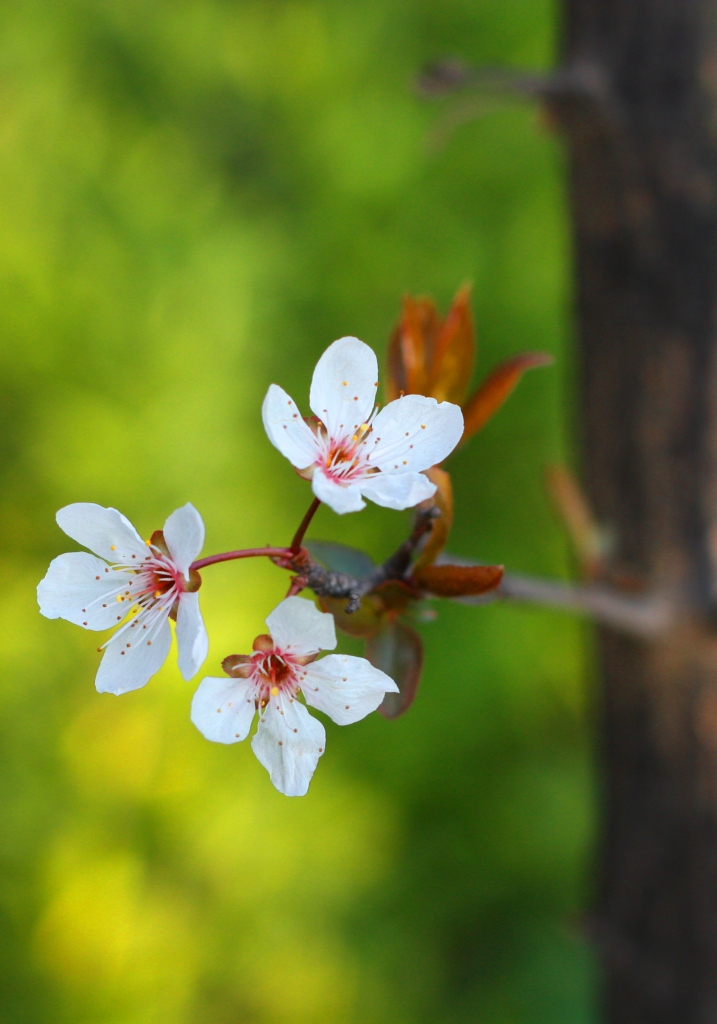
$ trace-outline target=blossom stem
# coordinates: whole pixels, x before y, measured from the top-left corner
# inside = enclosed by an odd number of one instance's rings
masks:
[[[306,579],[302,577],[299,576],[292,578],[291,583],[286,595],[286,598],[298,595],[306,586]]]
[[[316,512],[321,504],[321,500],[315,497],[312,503],[301,522],[292,541],[290,549],[292,554],[297,554],[301,547],[304,536]]]
[[[242,549],[205,557],[192,563],[190,569],[198,570],[212,564],[238,559],[261,556],[281,558],[291,557],[292,551],[286,548],[264,547],[265,548]]]

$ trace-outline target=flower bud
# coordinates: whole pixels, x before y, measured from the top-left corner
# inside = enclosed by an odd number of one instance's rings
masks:
[[[252,646],[254,651],[267,652],[273,651],[274,645],[272,638],[269,634],[261,634],[255,638]]]

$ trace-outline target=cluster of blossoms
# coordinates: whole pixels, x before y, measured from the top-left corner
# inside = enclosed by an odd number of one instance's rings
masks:
[[[62,618],[90,630],[117,629],[99,649],[104,652],[96,678],[97,691],[121,694],[143,687],[167,659],[171,644],[170,619],[175,620],[179,670],[188,681],[198,673],[208,654],[208,638],[199,608],[200,569],[219,562],[261,553],[294,570],[308,562],[302,539],[311,516],[321,501],[340,514],[361,510],[367,498],[380,505],[401,511],[432,500],[438,486],[425,473],[443,461],[458,444],[465,430],[460,405],[417,394],[400,395],[378,412],[375,402],[379,370],[374,352],[357,338],[346,337],[329,346],[314,369],[309,402],[313,415],[303,419],[292,399],[279,386],[271,385],[263,404],[263,420],[269,439],[312,486],[315,499],[290,548],[264,548],[199,557],[204,541],[204,523],[190,503],[172,513],[162,528],[145,541],[119,511],[86,502],[69,505],[58,512],[56,521],[68,536],[94,553],[74,552],[55,557],[38,588],[40,611],[49,618]],[[326,743],[323,725],[310,715],[298,696],[342,726],[362,719],[399,690],[393,678],[364,658],[320,654],[337,646],[334,616],[295,594],[307,581],[300,576],[293,581],[288,597],[265,619],[269,632],[256,637],[251,655],[231,655],[222,662],[227,676],[203,678],[192,700],[191,720],[205,737],[219,743],[235,743],[247,738],[256,715],[259,721],[251,746],[277,788],[287,795],[304,795]]]
[[[430,299],[405,297],[402,314],[388,345],[388,403],[380,412],[376,404],[378,365],[372,349],[354,337],[341,338],[328,348],[315,367],[310,392],[311,415],[303,418],[292,398],[278,385],[270,386],[261,411],[269,440],[311,485],[315,497],[289,547],[245,549],[201,557],[205,524],[191,503],[175,511],[146,542],[118,510],[81,502],[59,510],[56,521],[66,534],[91,551],[67,553],[55,558],[38,588],[40,611],[49,618],[62,618],[90,630],[116,629],[98,650],[103,653],[96,679],[97,691],[121,694],[145,686],[169,655],[174,620],[180,672],[188,681],[200,671],[210,648],[199,605],[200,570],[222,561],[262,555],[294,573],[287,597],[266,617],[268,632],[256,636],[251,654],[231,654],[221,662],[226,675],[202,679],[191,705],[191,721],[208,740],[228,744],[245,740],[259,717],[251,746],[276,788],[287,795],[304,795],[325,745],[325,729],[304,705],[319,709],[340,725],[354,723],[377,709],[390,718],[405,712],[415,694],[422,668],[422,642],[410,623],[410,611],[426,597],[461,598],[497,590],[502,578],[502,566],[453,565],[443,552],[454,516],[450,475],[440,465],[457,445],[476,433],[505,401],[525,370],[551,361],[542,353],[521,353],[498,365],[469,396],[475,349],[468,289],[462,288],[444,319]],[[365,508],[365,498],[390,509],[417,508],[412,536],[381,566],[350,546],[302,542],[315,510],[323,502],[340,515]],[[319,654],[337,647],[336,628],[364,640],[367,658]],[[322,610],[297,594],[306,587],[314,591]]]

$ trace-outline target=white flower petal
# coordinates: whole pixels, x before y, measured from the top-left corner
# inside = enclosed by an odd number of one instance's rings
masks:
[[[94,630],[103,630],[116,625],[118,620],[124,617],[126,608],[116,602],[117,591],[126,588],[129,582],[135,578],[134,574],[121,570],[109,570],[106,562],[86,552],[75,552],[61,555],[52,561],[46,575],[37,588],[37,595],[41,613],[49,618],[63,618],[75,624]]]
[[[378,366],[375,354],[370,347],[354,337],[345,337],[336,341],[323,353],[314,371],[310,392],[310,405],[313,412],[325,424],[331,438],[335,440],[354,433],[369,417],[373,411],[378,379]]]
[[[399,510],[410,508],[434,495],[436,487],[423,473],[413,472],[392,475],[382,472],[366,477],[361,483],[361,491],[364,496],[381,506]]]
[[[301,416],[292,398],[278,385],[272,384],[269,388],[262,406],[262,416],[265,429],[271,443],[298,469],[305,469],[314,463],[317,457],[318,449],[314,435]]]
[[[171,645],[171,630],[166,617],[159,628],[150,626],[144,635],[140,627],[135,638],[135,631],[127,629],[121,634],[112,639],[105,650],[96,678],[96,687],[99,692],[109,692],[117,695],[143,687],[155,673],[159,671],[166,659]]]
[[[358,511],[365,508],[365,503],[361,498],[360,484],[340,485],[327,477],[318,466],[312,478],[312,488],[314,495],[338,514]]]
[[[142,561],[149,553],[147,546],[129,521],[114,508],[106,508],[94,503],[75,503],[60,509],[56,515],[57,524],[70,537],[112,563],[127,564]]]
[[[306,667],[301,686],[306,702],[329,716],[338,725],[350,724],[361,719],[378,708],[387,692],[399,692],[396,683],[387,675],[372,665],[366,659],[345,655],[331,655]]]
[[[275,645],[283,651],[301,656],[335,648],[337,643],[334,620],[332,615],[319,611],[311,601],[297,596],[293,596],[283,600],[267,617],[266,623]]]
[[[373,430],[366,443],[368,449],[374,446],[370,456],[370,464],[390,474],[424,470],[443,461],[460,441],[463,431],[463,417],[460,407],[448,402],[439,403],[433,398],[410,394],[391,402],[378,414],[373,422]]]
[[[191,503],[187,503],[172,513],[167,519],[163,528],[163,535],[172,559],[177,569],[188,579],[190,565],[198,557],[204,544],[205,530],[203,521],[199,513]]]
[[[195,592],[185,592],[180,597],[175,632],[178,650],[178,663],[180,671],[185,680],[190,680],[199,670],[207,657],[208,649],[208,638],[199,607],[199,595]]]
[[[252,748],[258,759],[270,774],[271,781],[278,790],[288,796],[305,796],[319,758],[325,749],[325,731],[323,725],[311,716],[303,705],[297,700],[281,695],[271,699],[261,716],[258,729],[251,742]]]
[[[206,677],[202,681],[194,695],[191,706],[191,721],[206,738],[214,742],[229,744],[238,742],[245,739],[249,733],[255,712],[255,703],[253,686],[248,680],[229,678]]]

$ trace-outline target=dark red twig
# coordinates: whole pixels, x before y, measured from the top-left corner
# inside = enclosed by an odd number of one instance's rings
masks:
[[[205,557],[196,561],[191,564],[190,569],[199,570],[209,565],[227,561],[251,557],[265,556],[272,558],[291,558],[292,553],[290,549],[285,548],[263,547],[265,548],[242,549]]]
[[[307,511],[298,528],[290,546],[290,550],[293,554],[297,554],[300,549],[307,530],[313,518],[321,503],[321,499],[315,498]]]

